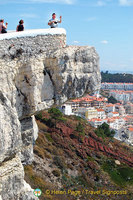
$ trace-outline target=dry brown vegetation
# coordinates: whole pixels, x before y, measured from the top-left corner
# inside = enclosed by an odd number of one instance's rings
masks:
[[[132,159],[132,149],[126,145],[122,145],[119,141],[113,139],[107,138],[103,139],[98,137],[95,133],[93,128],[84,120],[73,116],[69,117],[63,116],[63,120],[56,119],[51,123],[47,120],[51,119],[49,113],[45,110],[41,115],[41,119],[37,119],[37,123],[39,127],[39,136],[34,147],[35,159],[32,166],[25,166],[25,177],[26,181],[30,183],[33,188],[39,188],[44,192],[40,199],[45,200],[62,200],[60,199],[69,200],[76,200],[78,197],[71,195],[46,195],[45,190],[61,190],[66,191],[70,189],[74,191],[87,189],[91,191],[103,190],[103,189],[115,191],[118,190],[127,190],[128,192],[127,196],[118,195],[117,197],[112,195],[109,199],[132,200],[133,178],[133,172],[130,166],[133,164]],[[95,195],[89,196],[84,194],[79,196],[79,199],[88,200],[88,198],[96,199],[100,197]],[[115,165],[115,160],[120,160],[120,166]],[[102,195],[100,199],[107,199],[107,195]],[[80,134],[82,130],[85,134]],[[127,169],[130,173],[125,173]],[[130,181],[126,178],[130,176]],[[80,121],[81,126],[78,126]],[[125,176],[123,174],[124,171]]]

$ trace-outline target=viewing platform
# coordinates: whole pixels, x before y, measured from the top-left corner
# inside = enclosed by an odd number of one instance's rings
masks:
[[[22,54],[27,57],[36,56],[40,54],[40,53],[44,53],[56,50],[61,48],[66,47],[66,30],[62,28],[50,28],[46,29],[35,29],[27,30],[19,32],[13,31],[8,31],[10,32],[4,34],[0,34],[0,47],[1,45],[0,52],[0,58],[4,58],[4,59],[16,57],[17,54],[18,56],[18,52]]]
[[[0,34],[0,40],[9,39],[17,38],[26,37],[33,37],[41,35],[62,35],[62,34],[66,35],[66,30],[63,28],[50,28],[46,29],[37,29],[25,30],[20,32],[12,31],[8,30],[10,31],[6,31],[8,32],[4,34]]]

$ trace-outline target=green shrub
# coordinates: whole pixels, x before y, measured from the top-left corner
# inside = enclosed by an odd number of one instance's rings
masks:
[[[93,157],[87,156],[87,160],[90,161],[95,161],[95,159]]]
[[[39,147],[36,145],[35,145],[34,149],[34,153],[39,156],[39,157],[44,159],[45,155],[44,154],[44,149]]]
[[[119,166],[115,164],[114,160],[108,160],[104,162],[102,166],[103,170],[107,172],[110,176],[112,180],[113,181],[118,185],[122,187],[122,186],[131,185],[133,184],[133,169],[129,167],[125,166],[121,166],[121,165]]]
[[[60,171],[57,169],[56,169],[52,171],[53,175],[57,177],[61,176],[60,175]]]
[[[82,123],[81,125],[80,121],[76,127],[76,131],[79,132],[79,135],[84,136],[85,136],[84,127]]]
[[[39,113],[35,115],[36,119],[38,120],[42,120],[42,112],[39,112]]]
[[[83,119],[79,116],[75,116],[75,119],[79,121],[81,121]]]
[[[52,139],[50,134],[49,133],[45,133],[45,136],[49,142],[53,142],[53,139]]]
[[[63,116],[62,112],[58,109],[53,107],[54,108],[50,108],[48,111],[48,112],[51,116],[53,119],[58,119]]]
[[[65,162],[64,161],[61,157],[57,156],[55,156],[54,159],[54,164],[62,170],[65,170],[66,168]]]
[[[58,117],[59,122],[60,121],[65,122],[68,120],[64,117]]]
[[[109,125],[108,124],[104,122],[103,124],[98,127],[95,131],[95,132],[97,135],[98,136],[103,138],[104,139],[106,137],[113,137],[115,133],[115,131],[114,130],[110,130]]]
[[[108,99],[108,103],[111,103],[114,104],[119,102],[112,96],[111,95]]]

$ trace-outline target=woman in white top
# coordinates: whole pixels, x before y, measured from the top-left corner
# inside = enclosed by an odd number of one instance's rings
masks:
[[[0,22],[0,33],[7,33],[7,29],[6,31],[7,27],[8,23],[7,22],[5,26],[4,21],[4,19],[1,19]]]

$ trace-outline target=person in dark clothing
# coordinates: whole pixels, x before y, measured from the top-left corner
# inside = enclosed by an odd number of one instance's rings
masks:
[[[17,32],[22,31],[24,31],[24,24],[23,26],[24,22],[25,21],[21,20],[20,19],[19,24],[16,29]]]

